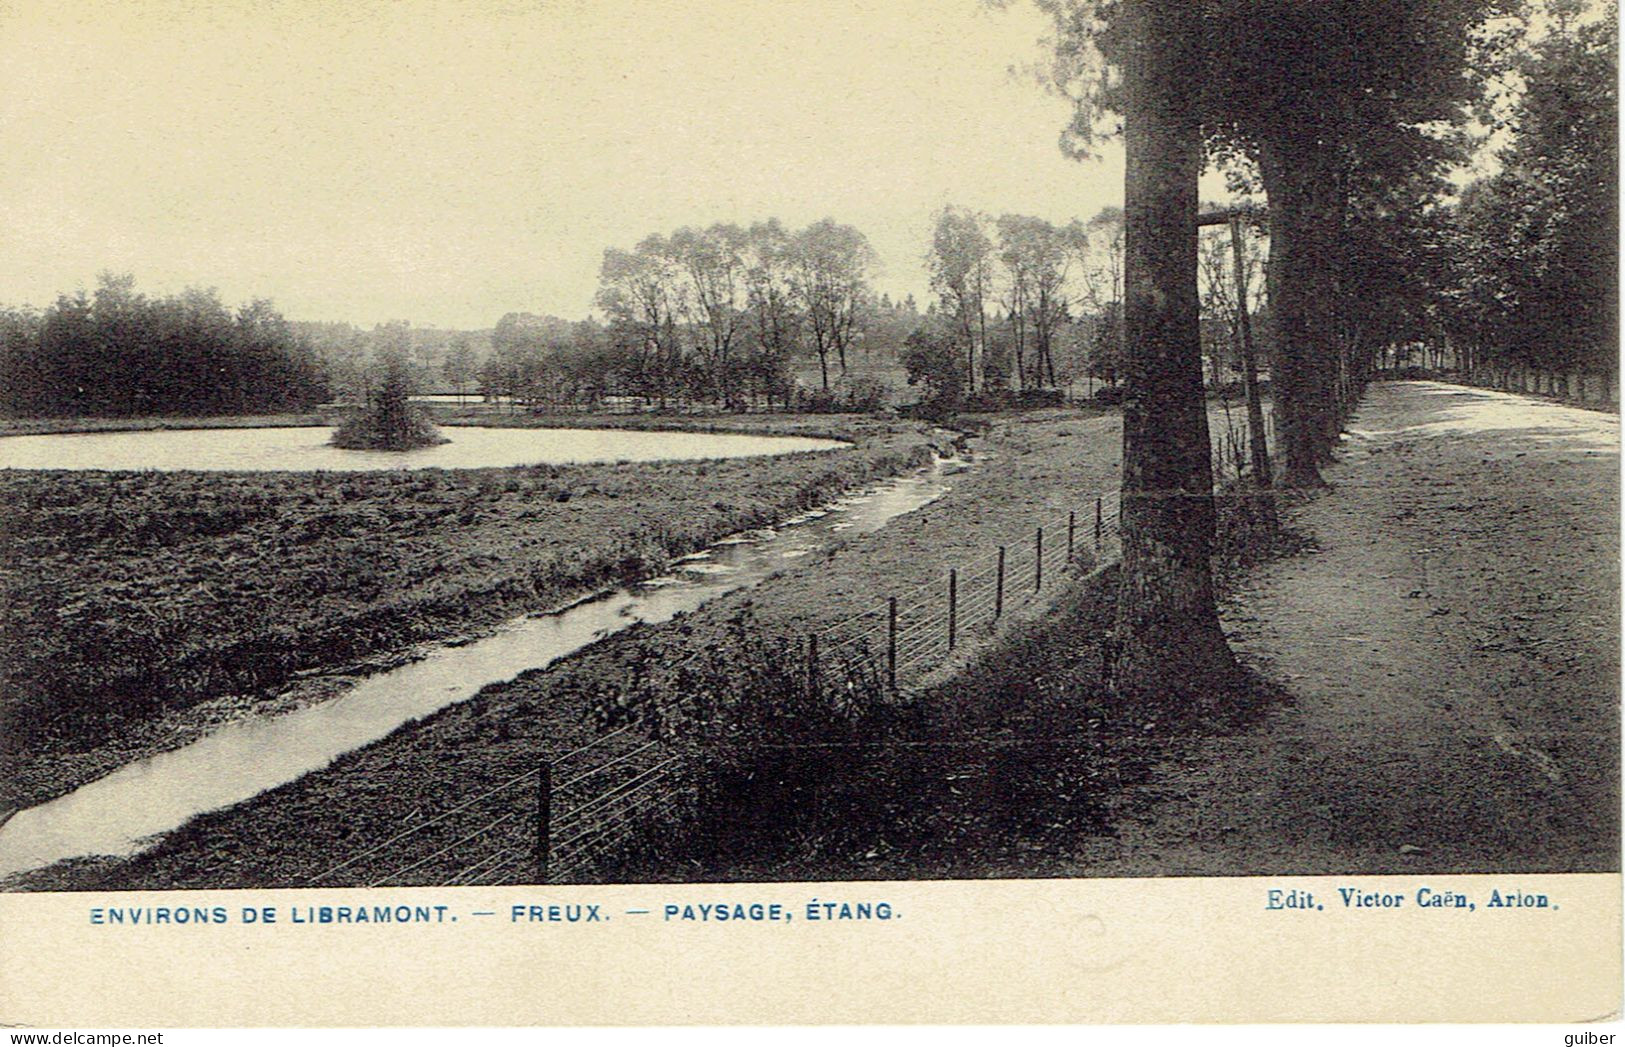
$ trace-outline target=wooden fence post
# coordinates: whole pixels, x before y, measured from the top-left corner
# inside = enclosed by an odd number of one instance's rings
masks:
[[[544,760],[539,764],[538,775],[536,828],[536,884],[547,884],[550,852],[551,810],[551,767],[549,761]]]
[[[1041,591],[1043,572],[1043,530],[1041,526],[1036,530],[1035,541],[1035,592]]]
[[[1075,544],[1074,540],[1076,526],[1075,511],[1069,511],[1067,533],[1067,545],[1066,562],[1070,563],[1073,559]]]
[[[897,658],[898,619],[897,612],[897,598],[893,596],[888,598],[888,656],[887,660],[889,688],[895,692],[897,688],[896,678]]]
[[[1103,527],[1103,498],[1097,496],[1095,509],[1094,540],[1095,550],[1098,557],[1102,549]]]
[[[953,650],[956,644],[957,634],[957,571],[953,568],[949,568],[948,610],[948,650]]]
[[[996,585],[994,615],[995,619],[1001,618],[1004,595],[1005,574],[1006,566],[1006,546],[1000,545],[997,551]]]

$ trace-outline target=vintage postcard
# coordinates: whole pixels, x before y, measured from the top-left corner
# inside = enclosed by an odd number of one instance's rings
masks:
[[[1617,7],[1601,0],[1218,0],[1050,0],[6,2],[0,5],[0,1022],[25,1029],[875,1023],[1608,1022],[1621,1007]]]

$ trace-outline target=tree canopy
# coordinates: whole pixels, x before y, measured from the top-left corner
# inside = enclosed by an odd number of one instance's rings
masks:
[[[1571,5],[1559,5],[1550,33],[1517,55],[1515,68],[1525,88],[1504,121],[1512,140],[1499,154],[1501,171],[1468,186],[1439,229],[1441,264],[1437,266],[1442,319],[1454,340],[1520,364],[1560,369],[1579,368],[1609,373],[1617,369],[1618,269],[1617,11],[1611,4],[1601,18],[1578,24]]]
[[[131,275],[103,273],[94,292],[62,295],[46,310],[0,309],[0,410],[17,415],[215,414],[309,408],[325,399],[329,391],[323,371],[308,341],[298,335],[269,301],[260,298],[231,311],[212,289],[191,288],[177,295],[153,298],[139,293]]]
[[[1430,181],[1437,189],[1448,166],[1465,155],[1465,126],[1488,78],[1504,67],[1506,41],[1494,21],[1515,8],[1514,0],[1330,0],[1312,5],[1288,0],[1201,0],[1190,23],[1201,44],[1187,73],[1194,80],[1187,103],[1200,123],[1210,161],[1256,165],[1269,201],[1272,256],[1268,271],[1276,358],[1273,372],[1285,443],[1287,483],[1318,483],[1318,464],[1329,451],[1354,358],[1346,341],[1348,290],[1359,280],[1345,251],[1352,200],[1378,200],[1402,185],[1408,191]],[[1050,83],[1074,102],[1074,115],[1062,143],[1075,152],[1089,149],[1123,105],[1123,80],[1115,73],[1132,41],[1121,4],[1099,0],[1034,0],[1050,16],[1054,30]]]

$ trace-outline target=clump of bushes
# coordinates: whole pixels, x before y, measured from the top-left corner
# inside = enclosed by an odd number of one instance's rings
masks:
[[[424,411],[409,402],[410,380],[403,361],[387,363],[381,384],[365,410],[348,418],[336,429],[331,441],[332,445],[347,449],[392,451],[401,452],[448,442]]]
[[[796,409],[808,413],[874,413],[884,410],[892,398],[892,390],[888,384],[873,378],[860,377],[851,379],[830,390],[797,390]]]
[[[884,653],[850,648],[822,655],[817,674],[811,673],[805,640],[771,634],[744,608],[727,623],[725,634],[694,658],[675,663],[652,646],[643,650],[616,683],[603,687],[590,702],[596,721],[605,730],[632,723],[686,758],[686,803],[662,832],[636,835],[616,862],[619,873],[658,878],[658,870],[675,864],[719,869],[762,859],[816,835],[820,852],[844,853],[848,844],[839,826],[845,822],[866,826],[885,821],[893,793],[873,778],[890,741],[912,736],[919,710],[891,694],[883,679]]]

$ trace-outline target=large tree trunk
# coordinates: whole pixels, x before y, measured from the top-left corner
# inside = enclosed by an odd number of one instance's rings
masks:
[[[1124,450],[1121,507],[1123,563],[1115,632],[1117,647],[1112,683],[1119,696],[1189,702],[1223,690],[1233,681],[1236,665],[1218,624],[1210,568],[1215,526],[1209,438],[1203,393],[1197,281],[1197,213],[1202,144],[1193,93],[1201,73],[1200,6],[1163,0],[1128,0],[1124,7],[1132,36],[1125,68],[1126,217]]]
[[[1337,199],[1333,148],[1305,130],[1262,144],[1260,170],[1268,199],[1270,222],[1269,282],[1274,349],[1272,379],[1284,467],[1280,482],[1287,487],[1324,486],[1318,469],[1329,453],[1335,407],[1338,360],[1335,265],[1341,210]]]

